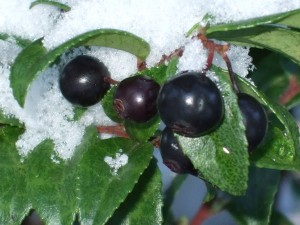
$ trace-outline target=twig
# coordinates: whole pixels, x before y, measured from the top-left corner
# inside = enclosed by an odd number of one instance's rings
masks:
[[[96,127],[98,132],[101,133],[116,135],[116,136],[125,138],[129,138],[129,136],[125,130],[124,126],[120,124],[116,125],[108,126],[98,126]]]
[[[225,62],[227,66],[228,71],[232,85],[233,85],[233,88],[236,93],[240,93],[240,89],[239,88],[235,77],[235,73],[233,71],[232,66],[230,60],[227,55],[226,52],[221,55]]]
[[[138,71],[142,71],[146,69],[147,69],[147,65],[145,61],[140,59],[137,59],[137,69]]]
[[[287,104],[293,98],[298,94],[300,93],[300,85],[298,81],[296,76],[294,75],[292,75],[289,79],[289,85],[288,87],[283,93],[280,97],[279,99],[279,103],[283,105]]]
[[[210,202],[206,202],[201,206],[195,216],[192,220],[190,224],[191,225],[200,225],[208,218],[214,214],[213,210],[212,209],[212,203]]]

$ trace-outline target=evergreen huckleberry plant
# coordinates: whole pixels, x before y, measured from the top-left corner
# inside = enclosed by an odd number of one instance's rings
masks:
[[[0,7],[0,122],[0,224],[25,225],[34,223],[43,224],[184,224],[199,225],[218,212],[227,211],[231,216],[231,223],[242,224],[292,224],[295,217],[282,209],[282,197],[284,193],[284,185],[292,185],[299,190],[300,149],[296,109],[300,102],[300,85],[299,80],[300,66],[300,2],[279,0],[251,1],[223,1],[191,0],[187,2],[176,0],[116,1],[93,0],[81,1],[24,0],[24,1],[1,1]],[[195,210],[183,211],[190,207],[174,210],[176,194],[191,177],[204,187],[194,193],[196,204]],[[173,178],[167,183],[167,174]]]

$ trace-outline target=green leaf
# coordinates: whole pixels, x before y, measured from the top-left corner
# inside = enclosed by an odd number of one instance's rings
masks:
[[[155,66],[139,72],[136,74],[134,75],[144,75],[148,76],[152,78],[158,83],[160,84],[160,85],[164,83],[166,79],[168,66],[163,64],[164,65]]]
[[[9,38],[13,38],[16,42],[17,46],[18,44],[19,46],[24,48],[25,47],[32,43],[33,42],[27,39],[22,38],[15,35],[12,35],[4,33],[0,33],[0,40],[4,40],[5,41],[9,39]]]
[[[270,221],[271,214],[275,196],[280,177],[280,171],[271,170],[267,169],[261,169],[252,167],[250,170],[249,179],[248,189],[245,196],[239,197],[233,197],[232,201],[228,207],[229,212],[238,220],[239,224],[244,225],[268,225]]]
[[[43,66],[39,62],[43,60],[44,57],[46,57],[47,51],[42,44],[42,39],[38,39],[29,45],[20,52],[11,68],[10,83],[13,90],[13,93],[16,99],[22,107],[24,103],[28,87],[31,82],[35,77],[37,73],[41,71],[40,67]]]
[[[173,214],[171,208],[173,204],[177,194],[181,186],[186,179],[187,177],[187,175],[183,174],[177,174],[173,179],[167,190],[165,191],[164,196],[164,203],[162,211],[163,213],[164,223],[162,223],[166,225],[171,224],[174,222]]]
[[[295,151],[298,151],[298,149],[294,149],[293,140],[286,140],[289,138],[283,133],[284,132],[271,124],[270,124],[266,138],[262,145],[258,147],[253,154],[250,159],[257,167],[266,168],[270,168],[280,170],[300,170],[300,163],[299,156],[295,154]]]
[[[166,78],[165,78],[166,80],[175,75],[176,75],[177,67],[178,61],[179,63],[179,59],[180,58],[176,57],[172,59],[171,59],[169,63],[168,62],[168,66],[166,72]]]
[[[212,185],[211,184],[206,182],[205,185],[206,183],[207,192],[204,198],[203,203],[209,202],[213,200],[217,195],[217,191],[218,192],[216,188]]]
[[[31,82],[35,79],[37,75],[52,64],[61,55],[69,49],[81,46],[97,46],[110,47],[128,52],[143,60],[147,57],[150,51],[150,48],[147,42],[140,38],[130,33],[123,31],[111,29],[100,29],[84,33],[73,38],[54,49],[48,52],[44,47],[42,43],[42,39],[37,40],[23,50],[17,57],[14,64],[12,65],[10,78],[14,96],[21,106],[23,106],[28,88]]]
[[[119,123],[122,123],[123,120],[119,118],[115,109],[114,110],[113,102],[114,98],[114,94],[116,90],[116,86],[113,86],[106,94],[102,100],[101,101],[102,106],[106,115],[112,120]]]
[[[271,101],[275,102],[279,102],[289,109],[290,109],[296,106],[300,103],[300,93],[294,91],[292,94],[288,91],[291,85],[295,86],[298,83],[300,83],[300,78],[296,75],[300,73],[300,66],[291,61],[290,59],[283,57],[280,54],[264,50],[253,49],[250,53],[254,51],[254,61],[257,56],[261,59],[257,63],[253,62],[256,68],[250,75],[251,78],[260,91],[262,91]],[[286,100],[282,100],[282,96],[289,96]],[[286,95],[287,90],[289,94]],[[259,53],[262,56],[258,56]]]
[[[144,172],[140,178],[133,190],[126,199],[117,210],[112,218],[108,221],[107,225],[119,225],[123,224],[134,225],[138,224],[153,225],[158,225],[162,223],[162,199],[163,201],[161,190],[162,186],[161,173],[158,168],[155,160],[152,160],[148,168]]]
[[[270,224],[275,225],[294,225],[286,216],[279,212],[275,210],[273,210],[273,212],[271,216]]]
[[[269,114],[269,126],[267,134],[263,143],[255,150],[251,156],[251,161],[255,163],[256,166],[266,168],[282,170],[299,170],[300,168],[299,129],[294,119],[288,111],[284,107],[270,101],[266,97],[266,96],[247,81],[239,76],[237,76],[242,93],[243,91],[253,96],[260,101],[264,105],[268,108],[271,114]]]
[[[29,8],[31,9],[32,8],[37,5],[42,4],[50,5],[58,8],[66,12],[70,11],[72,9],[69,6],[55,1],[47,0],[37,0],[33,2],[32,2]]]
[[[300,9],[295,9],[297,10],[287,11],[289,12],[279,13],[275,14],[261,17],[253,18],[250,19],[223,24],[218,24],[211,26],[206,29],[206,35],[210,35],[215,32],[226,32],[256,27],[259,26],[271,24],[276,24],[278,23],[283,25],[287,25],[291,21],[295,22],[295,20],[300,14]]]
[[[225,32],[216,32],[207,36],[210,38],[226,41],[232,44],[239,45],[255,47],[264,48],[268,49],[272,51],[278,52],[290,58],[297,63],[300,64],[300,54],[295,47],[300,45],[300,32],[294,31],[272,26],[262,26],[258,27],[250,28],[246,29],[236,30]]]
[[[112,216],[114,212],[124,200],[134,187],[144,169],[147,168],[152,157],[152,146],[146,143],[140,144],[126,139],[116,138],[104,140],[99,140],[95,128],[88,128],[81,144],[76,149],[75,155],[69,160],[65,161],[58,159],[54,162],[51,158],[53,158],[53,145],[50,141],[46,141],[41,144],[21,162],[17,151],[14,144],[21,133],[22,129],[11,127],[2,127],[0,130],[0,171],[1,175],[0,180],[0,224],[6,224],[19,225],[22,219],[32,208],[36,210],[46,224],[71,224],[78,212],[83,224],[104,224]],[[120,149],[122,149],[122,154],[127,154],[129,158],[128,163],[117,171],[117,175],[113,175],[111,169],[104,161],[105,156],[115,157],[116,153],[120,153]]]
[[[126,131],[131,138],[140,141],[147,141],[155,134],[159,127],[160,123],[160,117],[157,115],[147,121],[143,123],[138,123],[128,120],[125,121],[124,124]]]
[[[255,64],[256,69],[252,72],[250,77],[255,83],[259,90],[263,92],[270,100],[274,102],[278,102],[280,96],[288,86],[288,74],[285,73],[282,62],[282,58],[278,53],[275,53],[264,56],[259,63]],[[261,52],[262,54],[265,52]]]
[[[202,177],[210,183],[224,191],[228,192],[234,195],[241,195],[245,193],[247,187],[248,173],[248,168],[249,162],[248,157],[247,142],[245,136],[245,128],[242,121],[242,116],[238,107],[236,95],[232,89],[228,73],[223,71],[218,68],[213,68],[220,81],[219,83],[222,94],[224,98],[225,110],[225,117],[219,128],[213,132],[200,138],[190,138],[179,136],[178,137],[179,142],[184,152],[191,160],[196,169],[198,169]]]
[[[299,9],[292,11],[291,12],[293,13],[286,17],[284,17],[281,19],[275,22],[278,24],[288,26],[289,28],[296,29],[300,29],[300,22],[299,24],[300,18],[300,11]]]
[[[128,140],[119,138],[103,140],[98,148],[92,148],[89,152],[85,153],[79,167],[78,173],[80,178],[79,184],[80,190],[79,196],[80,200],[78,204],[80,208],[81,223],[86,224],[93,219],[93,224],[102,224],[107,221],[131,191],[141,174],[147,167],[152,157],[153,147],[147,143],[141,144]],[[120,148],[123,153],[127,154],[129,158],[128,164],[120,169],[117,173],[117,176],[112,175],[112,171],[103,160],[105,156],[115,157],[115,154],[119,152]]]
[[[0,124],[2,125],[6,125],[13,126],[22,127],[24,126],[19,120],[12,116],[8,116],[4,114],[2,110],[0,108]]]
[[[300,8],[289,12],[277,14],[269,16],[251,19],[250,20],[242,21],[226,24],[217,25],[210,27],[206,30],[206,34],[208,38],[212,38],[220,40],[226,41],[232,44],[264,48],[268,49],[272,51],[278,52],[290,58],[297,63],[300,64],[300,54],[295,47],[300,45],[300,34],[299,30],[295,29],[290,29],[286,26],[300,27],[295,24],[299,23],[295,20],[299,17],[300,12]],[[275,24],[278,22],[280,24]]]

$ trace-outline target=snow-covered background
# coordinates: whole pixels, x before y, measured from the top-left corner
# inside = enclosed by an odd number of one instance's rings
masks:
[[[75,147],[79,144],[84,132],[85,127],[91,124],[99,124],[106,125],[113,124],[105,115],[100,104],[89,108],[82,118],[75,123],[70,120],[74,115],[72,105],[64,99],[59,90],[58,83],[58,78],[61,68],[76,55],[87,54],[97,57],[109,68],[112,78],[116,80],[120,80],[136,72],[136,59],[130,54],[116,50],[105,48],[94,47],[90,49],[80,48],[75,50],[70,54],[62,56],[61,63],[43,71],[32,84],[26,99],[25,107],[21,108],[13,97],[9,82],[10,67],[21,48],[17,46],[14,36],[32,40],[44,37],[43,43],[48,50],[53,49],[67,40],[81,33],[95,29],[104,28],[113,28],[128,31],[146,40],[151,45],[151,52],[146,62],[149,68],[159,61],[163,54],[168,54],[179,47],[184,46],[185,50],[183,57],[181,57],[178,70],[201,70],[205,67],[207,52],[200,43],[185,37],[185,33],[196,23],[201,21],[206,14],[212,15],[210,23],[222,23],[261,16],[300,8],[300,0],[287,1],[283,0],[217,0],[213,1],[207,0],[142,0],[86,0],[82,1],[74,0],[59,0],[59,2],[66,4],[72,8],[69,12],[63,12],[55,7],[47,5],[39,5],[29,9],[32,0],[0,0],[0,34],[4,33],[12,36],[6,41],[0,40],[0,109],[8,116],[13,115],[25,124],[26,130],[24,134],[20,136],[17,145],[21,156],[25,157],[42,141],[48,138],[52,139],[55,145],[54,156],[64,159],[72,157]],[[236,46],[232,46],[228,53],[235,72],[243,76],[247,75],[249,69],[253,69],[249,55],[249,49]],[[213,63],[225,67],[224,62],[216,56]],[[193,210],[189,209],[188,213],[193,213]]]

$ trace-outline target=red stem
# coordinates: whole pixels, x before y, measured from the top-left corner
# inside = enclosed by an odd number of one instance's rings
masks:
[[[206,202],[208,203],[204,203],[199,209],[195,216],[192,220],[190,224],[191,225],[200,225],[208,218],[213,214],[211,207],[211,202]]]
[[[237,82],[235,78],[235,73],[233,71],[232,66],[230,60],[227,55],[226,52],[222,52],[224,53],[221,55],[225,62],[227,66],[228,71],[232,85],[233,85],[233,88],[236,93],[240,93],[240,90],[238,86]]]
[[[137,59],[137,69],[138,71],[142,71],[146,69],[147,69],[147,65],[145,61],[140,59]]]
[[[214,45],[212,45],[212,46],[208,48],[209,54],[208,52],[207,64],[206,69],[205,67],[204,72],[206,72],[211,68],[214,56],[214,50],[215,52],[214,47]]]
[[[128,138],[129,138],[129,135],[127,134],[123,125],[113,125],[111,126],[100,126],[96,127],[98,132],[101,133],[103,133],[115,135],[119,137]]]
[[[106,76],[105,78],[104,76],[104,81],[112,85],[115,85],[119,83],[120,82],[113,79],[110,77]]]
[[[280,97],[279,99],[279,103],[283,105],[287,104],[290,101],[298,94],[300,93],[300,85],[298,81],[296,76],[294,75],[292,75],[289,79],[289,85],[288,87],[283,93]]]
[[[157,65],[161,65],[165,63],[166,61],[170,61],[172,58],[177,57],[181,57],[183,55],[184,49],[183,47],[176,49],[171,53],[169,54],[171,55],[162,55],[161,59],[160,60],[157,64]]]

